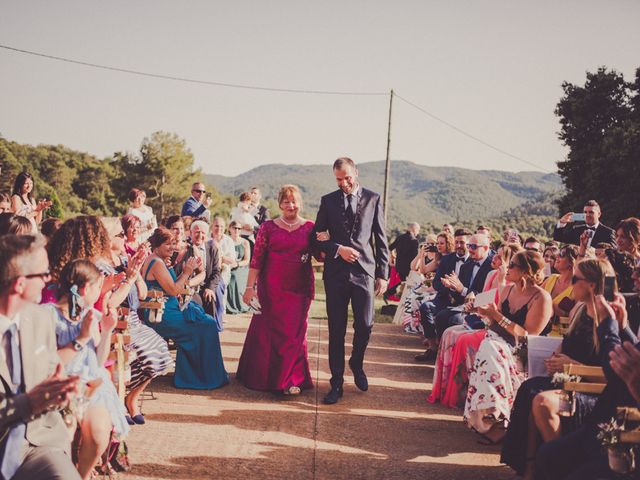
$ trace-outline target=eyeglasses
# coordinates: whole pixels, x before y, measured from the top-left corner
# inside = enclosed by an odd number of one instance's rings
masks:
[[[573,275],[571,281],[572,285],[573,285],[580,281],[587,281],[587,279],[579,277],[575,275]]]
[[[482,245],[470,243],[466,246],[471,250],[477,250],[479,248],[484,247],[487,245]]]
[[[539,254],[540,250],[538,248],[532,247],[525,247],[525,250],[529,251],[538,252]]]
[[[201,193],[206,193],[206,190],[202,189],[195,189],[191,191]]]
[[[42,273],[28,274],[22,276],[28,279],[35,278],[40,278],[44,281],[46,281],[51,278],[51,274],[50,269]]]
[[[242,230],[242,228],[240,227],[230,227],[230,230]]]

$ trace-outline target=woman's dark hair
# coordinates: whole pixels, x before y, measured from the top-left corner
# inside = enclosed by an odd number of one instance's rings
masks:
[[[68,295],[72,286],[75,285],[80,288],[98,281],[102,276],[100,271],[93,262],[86,259],[76,259],[65,265],[60,274],[59,284],[60,288],[60,292],[62,296]]]
[[[627,253],[620,252],[614,249],[606,249],[605,253],[615,273],[617,285],[620,292],[632,292],[634,287],[632,276],[634,270],[635,264],[633,256]]]
[[[33,178],[31,174],[27,172],[22,172],[18,174],[14,182],[12,194],[22,197],[22,189],[27,180],[27,179],[31,179],[33,182]],[[27,197],[32,201],[33,188],[32,191],[28,193]]]
[[[140,195],[145,194],[144,190],[142,190],[137,188],[133,188],[129,191],[128,196],[128,198],[130,202],[134,202]]]
[[[632,248],[634,252],[638,252],[640,248],[640,219],[634,217],[630,217],[620,221],[617,225],[615,231],[622,230],[622,231],[632,244]]]
[[[239,199],[240,202],[246,202],[251,200],[251,196],[250,192],[244,192],[240,194]]]
[[[577,246],[570,244],[566,244],[568,245],[563,245],[560,249],[560,253],[564,253],[564,255],[568,256],[572,261],[573,264],[577,258],[579,254],[579,250]]]
[[[33,235],[33,224],[25,217],[14,214],[10,212],[5,212],[0,214],[0,235],[5,235],[9,234],[18,235]]]
[[[152,249],[154,249],[167,242],[167,241],[175,239],[175,235],[173,233],[168,227],[161,226],[154,230],[153,234],[149,237],[148,241]]]
[[[530,250],[521,250],[512,257],[512,262],[523,272],[524,276],[534,284],[539,285],[544,279],[544,261],[542,256],[539,252]]]
[[[141,224],[141,220],[136,216],[132,214],[125,214],[121,219],[121,225],[126,235],[128,231],[128,229],[136,225],[140,225]]]
[[[50,240],[58,229],[59,229],[62,224],[61,220],[57,218],[46,218],[41,224],[40,228],[41,232],[46,238]]]
[[[175,224],[183,221],[182,217],[179,215],[171,215],[164,220],[163,224],[166,228],[171,229],[173,226]]]

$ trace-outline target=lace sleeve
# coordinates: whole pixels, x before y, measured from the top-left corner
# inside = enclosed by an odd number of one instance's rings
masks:
[[[269,236],[268,229],[271,222],[264,222],[259,228],[253,252],[253,255],[250,262],[250,268],[254,269],[261,270],[264,263],[265,257],[267,253],[269,241]]]

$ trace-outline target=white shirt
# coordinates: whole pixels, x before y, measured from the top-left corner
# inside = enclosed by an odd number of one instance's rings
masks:
[[[486,256],[483,260],[478,261],[474,261],[475,264],[473,268],[471,278],[469,284],[469,288],[472,285],[479,270],[487,259],[490,257]],[[468,292],[468,288],[466,287],[462,289],[461,295],[466,296]]]
[[[456,263],[454,269],[456,276],[457,274],[458,277],[461,266],[466,262],[469,257],[469,256],[468,252],[464,257],[461,258],[456,255]]]
[[[1,360],[7,365],[10,375],[13,371],[13,365],[11,365],[11,348],[9,338],[5,335],[12,323],[15,323],[19,331],[20,323],[20,314],[18,313],[11,319],[0,313],[0,339],[1,343],[0,354],[2,356]],[[12,384],[14,391],[19,385]],[[20,344],[19,335],[17,341],[19,346]],[[10,378],[8,382],[12,382]]]
[[[214,241],[218,249],[220,257],[229,257],[234,258],[236,257],[235,244],[233,240],[228,235],[224,234],[222,238],[219,242],[215,240]],[[221,278],[223,279],[226,285],[228,285],[230,280],[231,274],[231,268],[229,264],[222,264]]]

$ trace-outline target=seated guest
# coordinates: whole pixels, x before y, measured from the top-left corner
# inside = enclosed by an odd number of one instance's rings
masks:
[[[0,213],[4,213],[7,212],[12,213],[11,199],[10,196],[5,193],[0,193]]]
[[[183,218],[179,215],[173,215],[164,220],[164,226],[172,232],[176,239],[176,247],[175,251],[169,260],[169,265],[174,266],[182,257],[186,251],[188,245],[187,240],[185,224]]]
[[[100,296],[104,277],[95,265],[89,260],[79,259],[69,263],[61,272],[59,288],[59,301],[54,305],[47,305],[57,318],[56,333],[58,348],[65,349],[60,354],[66,375],[78,375],[82,384],[94,383],[98,378],[101,382],[89,399],[87,408],[78,420],[80,432],[80,447],[78,455],[78,471],[83,479],[91,478],[92,470],[109,444],[110,435],[113,427],[118,438],[126,436],[130,428],[125,419],[126,412],[108,372],[103,366],[107,359],[110,349],[110,338],[117,321],[116,309],[106,308],[104,315],[92,308]],[[73,351],[69,351],[68,345],[73,346]]]
[[[602,295],[595,296],[595,321],[597,325],[597,338],[603,369],[608,382],[592,410],[585,419],[581,427],[568,434],[541,446],[535,459],[535,478],[544,480],[559,479],[582,479],[593,480],[607,478],[618,478],[609,470],[607,454],[597,437],[598,424],[608,422],[617,415],[616,411],[617,407],[632,406],[637,407],[637,401],[625,382],[612,367],[610,361],[623,343],[630,349],[632,343],[636,350],[640,349],[637,338],[629,328],[623,295],[617,294],[615,300],[609,304]]]
[[[223,311],[223,305],[216,303],[216,293],[221,279],[220,270],[220,260],[218,250],[212,239],[207,240],[209,236],[209,227],[204,221],[196,220],[190,225],[191,239],[191,243],[187,249],[179,264],[175,265],[175,271],[178,276],[181,274],[183,264],[193,257],[199,257],[202,261],[201,271],[194,277],[190,281],[190,285],[195,287],[196,291],[194,297],[194,301],[203,306],[205,311],[215,319],[218,325],[219,332],[223,331],[222,319]]]
[[[42,222],[43,216],[43,212],[47,210],[53,203],[47,199],[36,202],[33,196],[34,183],[32,175],[27,172],[21,172],[16,178],[14,183],[11,200],[12,211],[17,215],[25,217],[29,220],[32,226],[32,233],[38,233],[38,225]]]
[[[12,234],[13,235],[32,235],[38,232],[34,231],[32,223],[28,218],[11,213],[2,213],[0,216],[0,235]]]
[[[489,329],[478,350],[474,365],[469,374],[469,387],[465,407],[464,418],[467,425],[481,435],[487,443],[497,443],[504,435],[504,429],[509,420],[511,408],[517,391],[523,379],[523,372],[519,372],[513,353],[517,338],[528,334],[539,335],[549,322],[553,313],[551,296],[538,285],[544,264],[540,253],[529,251],[516,253],[509,264],[506,280],[513,284],[503,287],[499,293],[500,303],[499,309],[495,304],[477,308],[477,313],[485,318],[489,323]]]
[[[122,229],[125,235],[124,242],[124,248],[127,255],[134,255],[140,246],[142,242],[140,234],[141,221],[138,217],[130,213],[127,213],[122,217],[121,222]]]
[[[470,237],[468,245],[469,253],[469,259],[460,269],[459,277],[454,272],[442,278],[442,283],[451,291],[452,307],[445,308],[436,314],[435,321],[436,333],[439,340],[446,329],[454,325],[462,325],[465,319],[465,313],[459,311],[454,307],[463,305],[467,296],[483,291],[488,274],[492,268],[492,257],[489,240],[486,235],[476,234]]]
[[[62,224],[62,220],[55,218],[51,217],[44,220],[41,225],[40,230],[42,235],[44,236],[47,243],[52,239],[55,232],[59,229]]]
[[[253,243],[255,239],[254,232],[259,226],[253,215],[251,214],[252,210],[251,195],[249,192],[243,192],[239,198],[239,202],[236,207],[232,208],[231,213],[231,221],[234,222],[241,227],[240,233],[242,237]]]
[[[615,250],[616,247],[609,243],[601,242],[602,243],[595,244],[595,258],[599,259],[600,260],[608,260],[606,252],[608,250]]]
[[[542,286],[551,296],[553,304],[554,321],[562,317],[566,317],[574,306],[572,277],[574,269],[574,265],[577,259],[578,251],[576,247],[572,245],[566,245],[561,249],[554,262],[554,268],[559,273],[550,275],[543,283]]]
[[[465,316],[465,323],[461,325],[456,325],[446,329],[441,339],[433,379],[433,385],[431,394],[427,400],[431,403],[439,402],[446,406],[464,408],[468,383],[468,374],[474,363],[477,350],[486,334],[483,323],[474,322],[471,327],[467,320],[472,314]],[[501,244],[491,262],[493,270],[487,277],[483,291],[488,291],[492,289],[499,289],[506,285],[506,276],[507,266],[515,254],[522,250],[518,243]],[[472,310],[473,300],[465,304],[466,310]]]
[[[210,218],[210,213],[209,208],[212,202],[211,198],[207,193],[204,184],[200,182],[197,182],[192,185],[191,195],[184,203],[181,210],[181,217],[204,217],[208,219]]]
[[[621,252],[626,253],[632,256],[636,266],[640,266],[640,219],[634,217],[630,217],[619,222],[616,228],[616,239],[618,248]]]
[[[551,377],[554,373],[561,372],[566,364],[600,366],[599,347],[596,332],[595,296],[602,294],[605,275],[611,272],[611,266],[597,260],[585,260],[576,264],[575,273],[572,278],[575,300],[579,302],[571,312],[571,323],[559,349],[545,362],[549,376],[530,378],[521,385],[517,393],[502,451],[501,461],[512,467],[519,474],[532,479],[536,451],[540,441],[545,442],[560,438],[561,434],[574,430],[593,407],[597,397],[592,395],[576,394],[576,413],[571,417],[560,417],[560,391],[552,384]]]
[[[436,359],[438,341],[435,326],[435,322],[434,318],[437,313],[452,304],[452,294],[450,289],[444,284],[442,280],[452,273],[458,274],[462,266],[470,256],[467,247],[467,241],[471,234],[468,230],[460,229],[455,232],[454,242],[455,252],[447,255],[443,256],[439,263],[432,285],[436,293],[434,298],[422,303],[419,308],[421,319],[427,350],[422,354],[415,356],[415,360],[419,362],[424,362]]]
[[[70,455],[70,439],[59,411],[69,402],[69,395],[76,394],[78,387],[78,376],[64,376],[56,350],[55,319],[44,307],[38,305],[44,283],[48,277],[48,262],[43,240],[32,236],[6,235],[0,239],[0,330],[3,340],[0,350],[0,374],[4,387],[0,389],[0,428],[3,438],[0,454],[0,473],[2,478],[17,480],[80,479],[79,475],[72,462]],[[27,347],[39,345],[37,350]]]
[[[529,250],[534,251],[540,253],[542,253],[543,249],[543,247],[539,240],[535,237],[531,236],[526,239],[525,238],[524,245],[523,245],[525,250]]]
[[[226,289],[230,281],[231,275],[231,269],[237,266],[235,244],[231,237],[225,234],[226,228],[225,221],[221,216],[216,216],[213,221],[211,228],[212,232],[211,237],[215,245],[218,250],[221,263],[221,279],[218,290],[216,292],[216,306],[222,307],[223,313],[226,309]]]
[[[130,347],[136,354],[130,366],[131,370],[131,380],[128,386],[128,393],[125,399],[125,406],[129,414],[126,419],[129,424],[144,424],[145,420],[140,410],[139,399],[142,394],[152,379],[165,373],[174,365],[166,341],[153,330],[142,323],[138,315],[140,300],[147,298],[148,289],[140,273],[140,269],[148,254],[147,247],[139,248],[137,253],[128,259],[125,254],[124,231],[120,222],[112,218],[106,218],[102,220],[109,235],[111,247],[109,252],[95,262],[100,271],[107,276],[115,275],[119,272],[124,272],[125,276],[118,286],[113,287],[108,303],[115,308],[126,302],[128,331],[131,338]]]
[[[146,194],[144,190],[133,188],[129,193],[128,197],[131,205],[127,211],[127,215],[131,215],[139,219],[139,223],[137,237],[137,242],[145,242],[151,235],[157,226],[157,222],[156,217],[151,207],[145,204],[146,198]]]
[[[543,257],[545,264],[545,274],[548,275],[558,273],[555,269],[554,266],[556,258],[559,253],[559,246],[555,245],[549,245],[544,247]]]
[[[524,242],[521,236],[517,230],[513,228],[508,228],[503,232],[502,237],[503,242],[508,243],[517,243],[522,246]]]
[[[554,230],[553,238],[562,243],[580,245],[580,237],[583,232],[587,231],[588,238],[587,247],[603,242],[614,244],[616,243],[615,233],[612,229],[600,223],[601,211],[598,203],[594,200],[590,200],[585,203],[583,210],[585,217],[585,221],[574,222],[572,219],[574,212],[568,212],[560,218]]]
[[[425,242],[420,246],[419,250],[410,265],[410,269],[418,272],[423,275],[431,274],[436,272],[443,255],[454,252],[454,241],[452,236],[443,232],[437,236],[430,234],[425,238]],[[441,249],[444,253],[440,253]]]
[[[177,277],[173,269],[166,264],[175,250],[176,240],[171,231],[160,226],[149,239],[153,254],[145,261],[142,271],[149,290],[163,291],[167,298],[164,307],[164,311],[160,323],[149,323],[149,310],[144,310],[144,317],[147,324],[164,338],[173,340],[177,346],[177,351],[174,384],[177,388],[212,389],[220,387],[228,383],[228,375],[224,367],[217,326],[214,318],[205,313],[201,306],[191,300],[182,310],[176,296],[187,284],[191,275],[201,264],[200,258],[192,257],[183,264],[181,276]]]
[[[231,269],[231,274],[227,290],[227,302],[226,311],[231,314],[246,313],[250,309],[242,300],[248,274],[248,268],[250,261],[250,246],[248,241],[240,236],[240,231],[242,227],[235,221],[231,221],[229,225],[229,232],[230,236],[233,241],[236,254],[235,260],[237,266]]]

